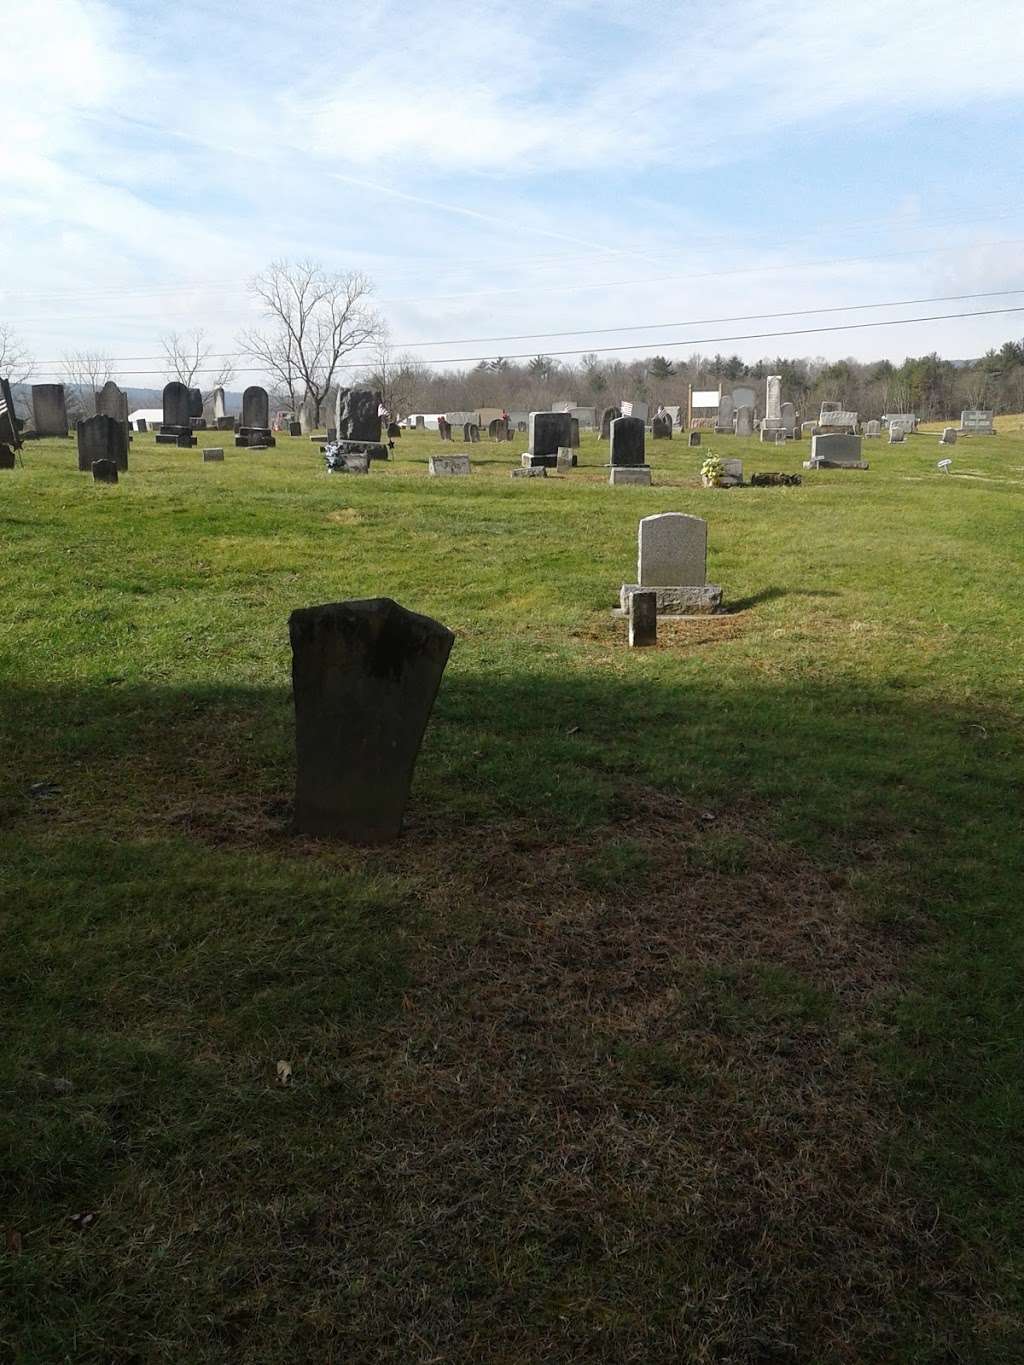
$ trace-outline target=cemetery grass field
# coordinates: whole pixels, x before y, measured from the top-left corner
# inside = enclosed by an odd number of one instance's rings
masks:
[[[758,469],[799,470],[810,442],[777,448],[728,437],[649,443],[653,488],[608,488],[603,446],[585,435],[579,469],[539,481],[508,478],[526,441],[468,447],[406,433],[393,463],[364,477],[324,474],[316,445],[284,436],[265,453],[226,448],[223,466],[139,435],[116,488],[77,473],[73,440],[27,444],[22,469],[0,472],[4,596],[0,866],[0,1360],[16,1362],[488,1362],[904,1362],[1019,1362],[1024,1352],[1024,1107],[1021,868],[1024,431],[940,448],[934,435],[864,443],[870,471],[813,471],[799,488],[701,490],[697,471],[709,448]],[[288,613],[298,606],[380,594],[442,620],[458,635],[421,753],[402,841],[371,852],[291,836],[293,764]],[[709,519],[710,579],[724,586],[726,614],[662,627],[657,649],[630,652],[610,608],[634,570],[638,518],[673,509]],[[427,479],[427,454],[470,450],[472,477]]]

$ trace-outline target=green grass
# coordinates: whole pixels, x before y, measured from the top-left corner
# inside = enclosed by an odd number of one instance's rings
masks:
[[[938,474],[935,436],[864,443],[869,472],[815,471],[796,489],[703,490],[696,475],[709,448],[759,469],[798,469],[808,442],[781,449],[724,437],[650,444],[653,488],[608,488],[602,447],[585,437],[580,468],[540,481],[507,477],[525,442],[476,445],[471,479],[427,479],[430,434],[404,435],[396,461],[365,478],[324,474],[315,444],[285,437],[264,454],[229,448],[222,466],[138,435],[117,488],[78,474],[71,440],[26,445],[23,468],[0,473],[3,581],[0,817],[0,1359],[21,1362],[417,1361],[1018,1362],[1024,1354],[1024,1106],[1021,875],[1024,432],[958,443],[951,477]],[[293,766],[287,618],[293,607],[379,594],[441,619],[458,637],[421,753],[403,840],[373,852],[294,839],[287,830]],[[724,586],[726,615],[663,628],[657,649],[630,652],[610,607],[635,568],[637,519],[673,509],[709,519],[711,580]]]

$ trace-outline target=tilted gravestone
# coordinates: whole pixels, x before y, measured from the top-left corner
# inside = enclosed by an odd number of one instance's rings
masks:
[[[189,388],[189,418],[201,418],[203,414],[203,402],[202,393],[199,388]]]
[[[248,386],[243,393],[240,428],[269,429],[269,399],[266,390],[260,386]]]
[[[89,472],[96,461],[111,460],[119,470],[127,470],[128,462],[125,429],[116,419],[103,413],[78,422],[76,430],[79,472]]]
[[[946,427],[940,436],[939,443],[945,445],[955,445],[957,438],[957,429],[952,427]]]
[[[350,389],[340,388],[338,392],[336,407],[337,427],[339,439],[379,442],[381,438],[381,419],[379,413],[382,395],[380,391],[365,389]]]
[[[658,615],[675,615],[712,614],[721,606],[722,588],[707,583],[707,522],[701,518],[679,513],[665,513],[644,518],[639,522],[637,584],[623,584],[620,594],[621,609],[628,613],[630,595],[639,588],[653,590],[656,595]]]
[[[108,381],[96,396],[96,413],[111,416],[120,422],[124,426],[126,447],[130,444],[130,424],[128,418],[128,401],[127,396],[114,381]]]
[[[961,434],[975,434],[994,435],[994,410],[967,409],[961,411],[961,421],[960,428]]]
[[[791,402],[783,402],[781,405],[781,415],[782,425],[788,436],[792,437],[796,428],[796,412],[795,405]]]
[[[621,408],[613,407],[609,407],[604,410],[602,415],[600,427],[600,439],[605,440],[609,439],[612,421],[622,416]]]
[[[100,459],[93,462],[91,466],[94,482],[115,484],[119,482],[118,467],[115,461],[111,459]]]
[[[689,447],[701,447],[701,434],[699,430],[694,430],[689,432],[688,437],[688,443]]]
[[[739,437],[751,437],[753,430],[753,409],[748,406],[742,406],[737,410],[736,419],[735,434]]]
[[[31,391],[33,418],[33,427],[36,435],[40,437],[67,437],[69,433],[64,384],[38,384],[31,386]]]
[[[434,476],[470,475],[471,469],[469,455],[453,455],[451,456],[431,456],[428,461],[429,475]]]
[[[148,431],[148,424],[147,419],[140,418],[136,420],[136,431],[140,434],[146,434]]]
[[[454,634],[439,622],[407,610],[388,598],[378,598],[317,606],[292,612],[289,622],[296,729],[297,771],[294,823],[297,832],[372,844],[392,840],[399,835],[419,749],[454,640]]]
[[[212,402],[212,415],[216,422],[226,416],[225,397],[224,387],[219,386],[213,391]]]

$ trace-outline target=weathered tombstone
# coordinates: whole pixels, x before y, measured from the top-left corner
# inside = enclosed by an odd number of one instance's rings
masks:
[[[504,424],[500,418],[494,418],[488,424],[488,432],[489,438],[493,441],[504,440]]]
[[[381,843],[398,837],[419,749],[454,640],[453,633],[436,621],[407,610],[388,598],[322,605],[293,612],[289,621],[296,728],[297,772],[294,826],[299,833],[341,838],[354,843]]]
[[[300,437],[303,433],[302,424],[296,420],[289,423],[289,435],[293,437]]]
[[[219,386],[214,390],[212,397],[212,412],[213,418],[217,421],[225,417],[226,413],[225,400],[225,392],[223,387]]]
[[[400,424],[393,422],[387,426],[387,435],[389,440],[399,439],[402,435],[402,430]]]
[[[968,409],[961,411],[960,428],[961,434],[984,435],[994,435],[994,410]]]
[[[726,433],[732,431],[735,411],[734,401],[731,395],[724,394],[720,396],[717,416],[715,426],[716,433]]]
[[[108,381],[96,396],[96,413],[109,416],[120,422],[124,428],[126,449],[130,442],[130,424],[128,418],[128,401],[127,396],[114,381]]]
[[[298,419],[300,430],[299,434],[308,435],[316,431],[317,426],[316,403],[308,393],[300,405]]]
[[[382,396],[380,391],[365,389],[353,389],[339,388],[336,406],[338,436],[342,439],[379,442],[381,438],[381,422],[380,411]]]
[[[840,433],[818,434],[812,438],[810,460],[804,464],[806,468],[849,468],[866,469],[867,465],[862,458],[862,440],[860,436]]]
[[[452,427],[445,417],[438,417],[438,430],[439,436],[442,441],[450,441],[453,439],[452,434]]]
[[[658,440],[663,439],[672,439],[673,434],[671,418],[666,416],[655,416],[652,421],[652,439]]]
[[[753,388],[746,385],[734,385],[732,389],[732,398],[735,410],[745,406],[750,408],[752,421],[756,406],[756,394]]]
[[[688,433],[688,445],[692,448],[701,446],[701,432],[698,430],[693,430]]]
[[[793,437],[796,426],[796,412],[795,405],[791,402],[783,402],[781,405],[781,414],[782,426],[789,438]]]
[[[879,438],[881,434],[881,423],[877,420],[870,420],[865,423],[864,434],[865,438]]]
[[[765,414],[766,420],[782,423],[782,403],[781,394],[782,378],[778,375],[769,375],[766,379],[766,399]]]
[[[162,398],[163,414],[163,426],[190,429],[189,392],[187,386],[173,380],[164,387]]]
[[[939,439],[939,443],[945,445],[955,445],[957,438],[957,429],[952,427],[945,427]]]
[[[747,406],[743,406],[737,409],[735,434],[739,437],[751,437],[753,430],[753,409]]]
[[[139,418],[136,422],[136,429],[138,434],[146,434],[148,431],[148,424],[147,419]]]
[[[69,432],[65,398],[64,384],[37,384],[31,386],[31,391],[33,418],[33,428],[37,437],[67,437]]]
[[[547,477],[547,467],[543,466],[525,466],[520,468],[513,468],[510,472],[511,477],[515,478],[538,477]]]
[[[905,440],[905,430],[902,426],[898,425],[891,425],[889,429],[889,444],[903,443]]]
[[[224,458],[224,453],[223,448],[207,448],[203,450],[203,462],[223,462]]]
[[[600,439],[605,440],[610,439],[611,423],[623,415],[621,409],[614,407],[608,407],[603,412],[600,425]]]
[[[269,429],[269,400],[267,392],[263,387],[254,385],[246,388],[243,394],[240,428],[251,428],[263,430]]]
[[[114,484],[118,483],[118,467],[115,461],[111,459],[99,459],[92,462],[91,471],[95,482]]]
[[[428,464],[429,474],[433,476],[446,476],[469,475],[471,471],[470,459],[468,455],[453,455],[451,456],[433,456],[429,458]]]
[[[203,411],[203,400],[200,388],[189,388],[189,418],[198,418],[202,417]]]
[[[628,616],[628,641],[630,648],[652,646],[657,643],[657,594],[652,590],[637,589],[629,595],[627,604]]]
[[[233,431],[235,427],[235,418],[229,415],[225,415],[216,418],[216,429],[220,431]]]
[[[76,430],[79,472],[89,472],[96,461],[111,460],[119,470],[126,470],[128,466],[126,441],[124,427],[115,419],[103,413],[78,422]]]
[[[570,415],[570,440],[569,444],[571,449],[579,449],[580,443],[580,420],[574,416]]]
[[[639,589],[651,589],[655,591],[657,614],[662,615],[711,614],[721,606],[722,588],[707,583],[707,523],[703,519],[679,513],[665,513],[641,519],[638,531],[638,583],[623,584],[620,594],[621,609],[628,613],[630,596]]]
[[[770,428],[762,426],[759,433],[760,442],[773,444],[784,443],[786,436],[785,429],[781,427],[775,428]]]
[[[422,415],[417,415],[415,419],[415,426],[417,430],[425,430],[425,417]]]
[[[0,469],[14,469],[16,462],[15,452],[13,448],[4,443],[0,443]]]

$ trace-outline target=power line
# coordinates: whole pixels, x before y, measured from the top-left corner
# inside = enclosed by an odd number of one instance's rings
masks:
[[[659,343],[668,347],[705,345],[726,342],[829,333],[939,321],[1011,314],[1024,312],[1024,306],[1017,307],[874,321],[870,322],[712,337],[691,338]],[[591,347],[551,352],[551,358],[598,353],[645,350],[656,343],[642,342],[625,346]],[[492,359],[488,354],[431,359],[422,363],[433,366],[473,363]],[[162,375],[164,371],[121,372],[121,378]],[[238,370],[239,374],[267,374],[267,367],[245,367]],[[343,370],[366,369],[364,361],[357,364],[339,364],[336,369]],[[507,355],[506,360],[532,359],[531,353]],[[194,374],[217,374],[218,369],[198,370]]]
[[[540,340],[563,336],[588,335],[604,335],[637,330],[658,330],[687,326],[699,326],[744,321],[752,321],[801,316],[814,316],[850,311],[863,311],[881,307],[916,306],[932,303],[1001,297],[1024,294],[1024,288],[944,296],[934,296],[896,301],[890,300],[873,303],[798,309],[749,315],[735,315],[664,322],[641,323],[614,327],[569,329],[562,331],[489,337],[460,338],[430,341],[388,343],[395,349],[402,348],[478,344],[509,341]],[[101,357],[111,365],[149,361],[167,361],[166,355],[125,357]],[[203,360],[231,360],[240,358],[246,352],[239,351],[228,353],[208,353]],[[39,360],[38,365],[59,365],[65,362],[61,360]]]

